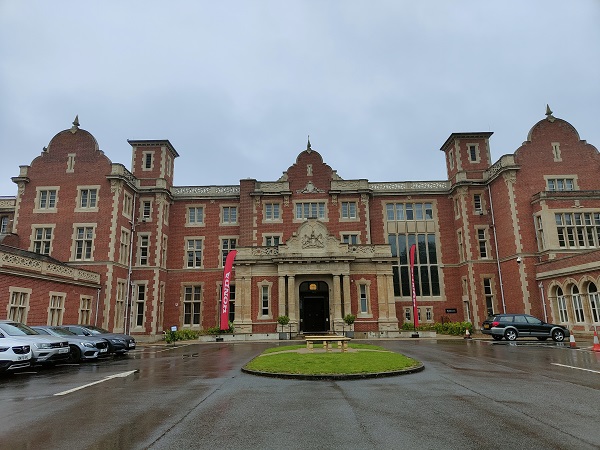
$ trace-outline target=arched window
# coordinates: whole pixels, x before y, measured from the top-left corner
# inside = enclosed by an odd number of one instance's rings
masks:
[[[568,322],[568,315],[566,301],[565,297],[561,288],[560,287],[556,289],[557,310],[558,308],[560,321],[561,322],[563,323]]]
[[[575,322],[580,323],[585,321],[582,298],[580,294],[577,286],[573,285],[571,289],[572,304],[575,315]]]
[[[592,317],[594,323],[600,323],[600,295],[594,282],[588,283],[588,295]]]

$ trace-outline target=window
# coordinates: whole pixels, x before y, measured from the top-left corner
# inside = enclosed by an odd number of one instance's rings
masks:
[[[201,206],[197,207],[189,207],[188,210],[188,224],[191,225],[200,225],[204,224],[204,208]]]
[[[280,243],[280,239],[281,239],[279,235],[273,235],[269,236],[265,236],[265,246],[278,246]]]
[[[409,322],[412,321],[412,313],[410,308],[405,308],[404,312],[405,322]]]
[[[52,227],[43,227],[34,229],[33,246],[33,251],[40,254],[49,255],[51,246],[52,236]]]
[[[427,307],[426,310],[426,321],[428,322],[432,322],[433,320],[433,312],[431,307]]]
[[[561,288],[557,288],[556,292],[557,298],[557,306],[558,308],[560,321],[564,323],[568,322],[568,313],[567,308],[566,299]]]
[[[162,251],[161,266],[166,268],[167,264],[167,260],[168,250],[167,252],[168,246],[168,236],[164,235],[163,236]]]
[[[483,278],[483,287],[485,299],[486,311],[488,316],[492,316],[494,313],[494,304],[493,306],[494,301],[492,287],[492,278]]]
[[[462,231],[458,229],[457,234],[457,241],[458,247],[459,259],[460,263],[465,261],[465,255],[463,238]]]
[[[578,286],[572,286],[571,292],[572,302],[574,312],[575,316],[575,322],[581,323],[585,321],[584,315],[583,304],[582,298],[577,287]]]
[[[84,188],[86,189],[80,189],[78,207],[81,209],[95,209],[97,206],[97,189],[90,189]]]
[[[149,200],[145,200],[143,201],[142,202],[142,221],[146,221],[150,220],[151,216],[152,206],[152,202]]]
[[[224,266],[226,261],[226,258],[229,252],[230,251],[236,248],[236,244],[237,240],[236,238],[225,238],[221,240],[221,252],[222,256],[221,261],[221,265]]]
[[[594,323],[600,323],[600,295],[595,284],[593,283],[589,283],[588,288],[588,296],[590,304],[590,308],[592,315],[592,319]]]
[[[273,221],[278,220],[281,218],[280,213],[280,204],[278,203],[265,203],[264,208],[265,217],[265,221]]]
[[[357,217],[357,203],[355,202],[342,202],[341,205],[341,211],[342,219],[356,219]]]
[[[132,195],[127,192],[124,193],[123,206],[123,215],[129,218],[133,217],[132,216],[133,204],[133,199]]]
[[[449,165],[451,170],[453,170],[455,165],[454,156],[454,150],[450,150],[448,154]]]
[[[151,170],[153,166],[153,152],[143,152],[143,170]]]
[[[9,216],[2,216],[0,220],[0,234],[6,234],[8,231]]]
[[[84,226],[80,227],[76,227],[75,238],[75,260],[88,260],[92,259],[93,242],[94,234],[94,227],[90,226]]]
[[[186,243],[186,247],[187,255],[186,259],[188,268],[198,268],[202,267],[203,239],[188,239]]]
[[[12,320],[17,322],[26,323],[27,319],[27,313],[29,305],[29,300],[31,292],[31,289],[19,289],[9,288],[10,296],[10,301],[8,311],[7,319]]]
[[[534,221],[535,221],[537,240],[538,247],[538,251],[540,251],[544,250],[545,246],[544,234],[543,225],[543,221],[541,216],[535,216]]]
[[[416,296],[440,296],[439,268],[437,260],[436,224],[433,218],[432,203],[406,204],[390,204],[386,205],[388,220],[399,221],[403,218],[404,222],[414,221],[416,216],[425,223],[427,232],[419,233],[401,233],[388,235],[388,240],[394,260],[392,264],[394,292],[394,296],[411,297],[409,250],[414,243],[417,247],[414,271]],[[409,229],[409,223],[399,224],[399,228]]]
[[[57,201],[57,189],[44,189],[38,191],[38,198],[37,209],[45,211],[50,210],[55,210]]]
[[[469,144],[468,146],[469,158],[470,162],[476,162],[479,160],[478,155],[478,146],[475,144]]]
[[[397,203],[395,204],[391,203],[386,205],[387,221],[403,221],[426,220],[433,220],[433,211],[431,203]]]
[[[360,308],[359,312],[363,314],[367,314],[369,312],[368,297],[368,288],[367,284],[360,284],[359,287],[359,308]]]
[[[122,228],[121,230],[120,245],[119,259],[119,263],[126,265],[128,265],[129,261],[130,237],[130,231]]]
[[[47,324],[51,326],[55,326],[62,325],[62,319],[64,311],[64,306],[65,294],[51,293],[48,311],[48,319]]]
[[[184,299],[183,303],[184,309],[184,315],[183,322],[184,326],[199,326],[201,318],[201,286],[186,286],[184,290]]]
[[[230,294],[229,307],[229,315],[228,322],[233,323],[235,319],[235,286],[234,284],[230,284],[230,289],[229,296]]]
[[[473,199],[474,205],[474,209],[476,213],[484,214],[483,213],[482,197],[481,194],[474,194]]]
[[[237,224],[237,207],[233,206],[226,206],[222,207],[222,224]]]
[[[558,245],[562,248],[595,248],[599,246],[600,226],[600,213],[596,212],[589,212],[581,213],[577,212],[575,213],[555,213],[555,223],[557,227]]]
[[[547,187],[548,191],[571,191],[575,190],[575,185],[574,178],[547,178]]]
[[[343,234],[342,235],[342,242],[348,244],[355,245],[359,244],[358,233],[347,233]]]
[[[80,303],[78,323],[84,325],[91,324],[92,314],[92,297],[80,296]]]
[[[125,301],[127,297],[127,285],[125,280],[117,279],[116,294],[115,312],[114,321],[114,327],[117,329],[123,329],[124,325],[124,321]]]
[[[143,234],[138,235],[138,265],[143,266],[147,266],[149,263],[149,246],[150,244],[149,239],[149,235]]]
[[[477,235],[479,251],[479,255],[481,259],[487,259],[488,257],[488,251],[487,236],[486,229],[477,229]]]
[[[139,327],[143,327],[144,323],[144,314],[146,295],[146,284],[138,284],[136,290],[136,298],[134,314],[135,314],[135,326]]]
[[[325,202],[300,202],[296,204],[296,219],[300,220],[305,219],[311,218],[326,219],[326,213]]]
[[[265,285],[261,286],[261,312],[262,316],[268,316],[269,314],[269,310],[270,296],[269,287],[268,285]]]

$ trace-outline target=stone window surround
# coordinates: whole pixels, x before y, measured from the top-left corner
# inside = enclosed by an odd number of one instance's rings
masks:
[[[191,204],[185,204],[185,227],[206,227],[206,212],[207,208],[205,203],[195,203]],[[202,222],[190,222],[190,208],[202,208]]]
[[[74,212],[98,212],[99,208],[98,206],[100,201],[100,191],[101,185],[81,185],[77,187],[77,195],[75,201],[75,207]],[[81,207],[82,193],[85,190],[91,191],[95,189],[96,193],[95,206],[91,207],[87,206],[85,207]]]
[[[204,268],[205,248],[205,236],[186,236],[184,239],[183,265],[182,267],[185,269],[195,270],[196,269]],[[194,266],[188,267],[188,251],[192,250],[196,252],[196,249],[189,249],[189,241],[195,241],[198,240],[202,241],[201,248],[201,266]]]
[[[53,247],[55,232],[56,224],[32,224],[31,229],[30,242],[29,251],[34,252],[34,243],[36,236],[36,229],[43,228],[51,228],[51,232],[50,247],[48,255],[53,254]]]
[[[56,213],[59,199],[59,194],[60,186],[36,186],[36,192],[35,203],[33,213]],[[41,208],[40,205],[41,192],[43,191],[55,191],[55,200],[54,207],[50,208]]]
[[[354,280],[357,294],[357,318],[373,318],[372,310],[370,290],[371,285],[371,281],[363,278]],[[365,286],[366,297],[367,305],[367,312],[361,312],[361,286]]]
[[[259,306],[257,316],[257,320],[264,320],[273,318],[273,308],[272,291],[273,283],[266,280],[261,280],[263,281],[257,282],[257,286],[259,295]],[[268,298],[268,315],[262,315],[263,305],[263,288],[267,286]]]

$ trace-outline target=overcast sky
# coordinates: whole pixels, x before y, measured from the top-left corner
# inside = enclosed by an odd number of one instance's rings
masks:
[[[493,160],[515,151],[550,104],[555,116],[569,121],[586,141],[600,148],[600,0],[528,0],[480,1],[417,0],[191,1],[0,1],[0,196],[16,195],[16,186],[9,178],[19,174],[19,165],[28,165],[57,133],[69,127],[77,114],[82,128],[92,133],[109,159],[130,168],[131,150],[126,139],[169,139],[180,155],[175,165],[175,185],[236,184],[245,177],[266,181],[277,180],[306,146],[307,135],[324,160],[344,179],[366,178],[373,181],[446,180],[445,161],[439,149],[451,132],[492,131],[491,146]]]

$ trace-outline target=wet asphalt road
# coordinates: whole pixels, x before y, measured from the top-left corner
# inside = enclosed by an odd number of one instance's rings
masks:
[[[147,346],[135,351],[130,356],[97,363],[68,366],[0,378],[0,449],[125,449],[136,448],[169,449],[477,449],[484,448],[579,449],[600,448],[600,353],[570,349],[567,345],[519,341],[517,345],[487,341],[441,340],[422,339],[372,342],[418,359],[425,364],[424,372],[391,378],[344,381],[301,381],[257,377],[240,372],[243,365],[273,343],[193,344],[179,347]]]

